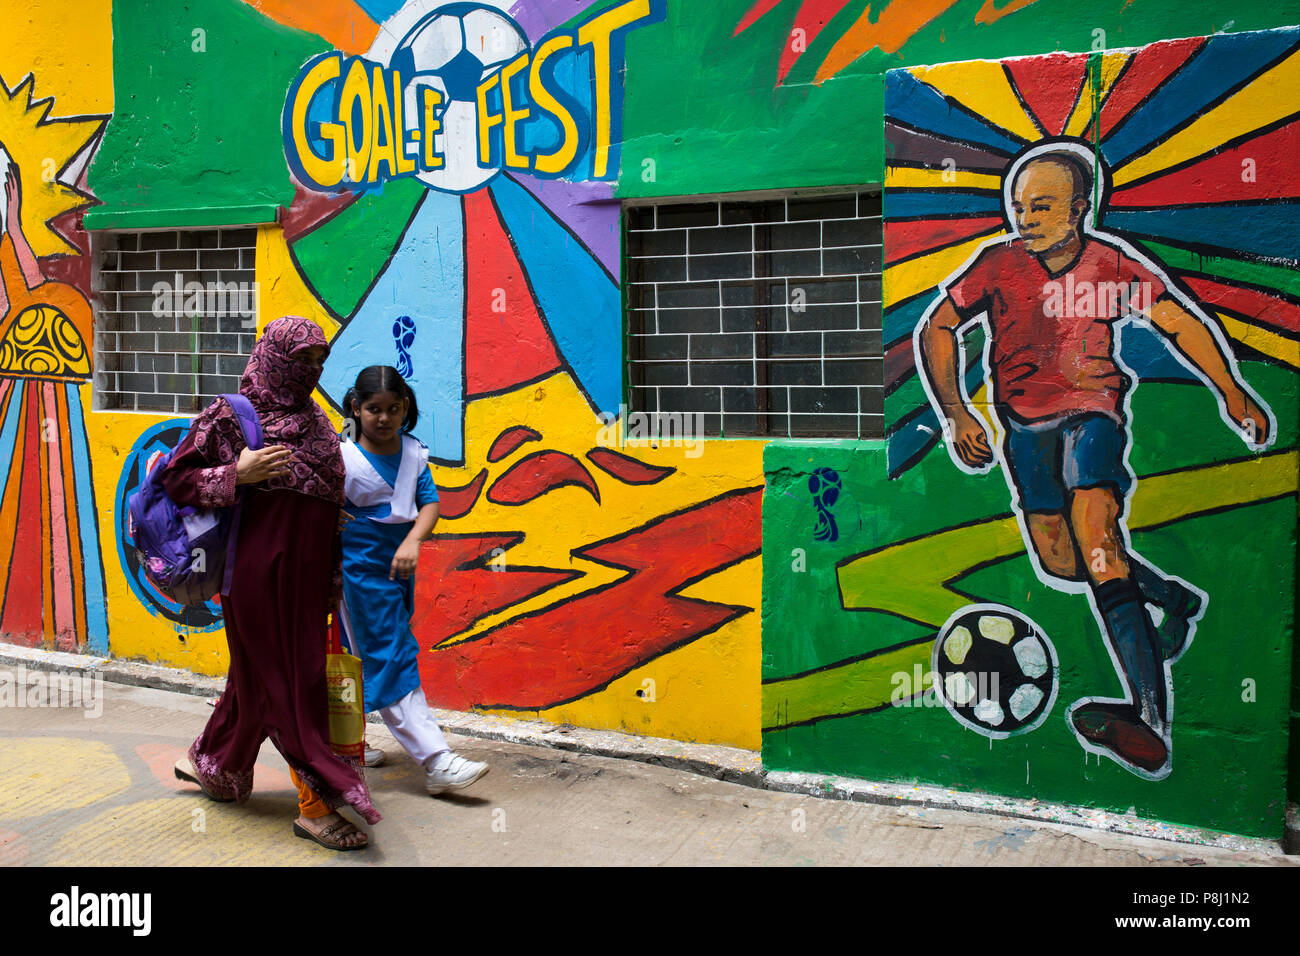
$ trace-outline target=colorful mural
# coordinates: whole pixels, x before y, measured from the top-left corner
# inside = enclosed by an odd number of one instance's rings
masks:
[[[0,633],[5,640],[69,650],[106,651],[108,634],[103,575],[83,403],[92,373],[93,323],[88,288],[87,237],[76,225],[75,214],[92,200],[85,188],[85,170],[108,117],[97,115],[70,115],[63,104],[36,95],[38,79],[33,75],[0,74],[0,339],[0,526]]]
[[[332,413],[359,368],[395,364],[416,388],[444,517],[421,555],[415,623],[426,690],[435,704],[762,749],[767,766],[928,782],[1115,809],[1264,836],[1280,833],[1291,690],[1300,328],[1295,31],[1273,0],[1239,0],[1230,12],[1168,0],[1013,0],[720,0],[707,4],[641,0],[28,0],[0,17],[0,640],[141,658],[219,675],[228,663],[218,604],[179,609],[137,576],[122,504],[151,458],[181,438],[183,417],[94,410],[91,231],[255,226],[259,326],[284,313],[313,317],[334,346],[317,398]],[[855,185],[885,184],[884,378],[887,442],[635,441],[624,410],[621,200]],[[1034,256],[1037,228],[1015,208],[1018,192],[1069,182],[1051,234],[1106,253],[1108,273],[1049,275],[1037,304],[1071,330],[1061,341],[1116,395],[1110,433],[1060,436],[1075,446],[1110,442],[1108,473],[1070,476],[1068,489],[1098,489],[1099,509],[1043,511],[1025,499],[1056,438],[1010,435],[1000,402],[1012,347],[1063,352],[1007,332],[1005,255]],[[1137,577],[1143,600],[1124,625],[1093,585]],[[1171,645],[1133,655],[1125,631],[1141,624]]]
[[[448,98],[431,140],[427,120],[410,139],[411,175],[392,176],[396,163],[325,192],[320,176],[296,183],[297,197],[284,214],[283,253],[259,268],[259,284],[278,291],[262,307],[268,316],[282,309],[312,315],[332,334],[332,354],[322,378],[322,401],[335,407],[362,367],[376,363],[404,367],[422,410],[416,434],[429,445],[440,490],[442,520],[417,577],[415,632],[424,649],[421,666],[429,699],[440,706],[537,713],[555,720],[755,746],[761,446],[751,443],[715,443],[697,460],[675,447],[606,447],[622,405],[619,211],[607,182],[619,169],[615,137],[622,100],[622,37],[663,16],[663,4],[640,1],[576,13],[572,4],[532,4],[525,13],[503,5],[408,3],[393,14],[357,62],[369,63],[374,110],[381,96],[413,115],[411,89]],[[328,110],[338,119],[341,78],[322,82],[312,71],[333,72],[331,53],[310,59],[285,95],[285,151],[296,174],[314,162],[337,168]],[[510,75],[535,69],[532,107],[513,99]],[[360,249],[368,265],[341,272],[337,260]],[[540,179],[535,168],[559,152],[571,158]],[[441,165],[418,157],[429,143]],[[487,82],[501,99],[477,98]],[[551,113],[537,108],[552,93]]]
[[[845,495],[876,503],[867,525],[832,548],[806,541],[811,574],[800,580],[782,559],[765,566],[764,756],[775,766],[809,766],[1090,803],[1249,832],[1280,833],[1283,797],[1292,602],[1270,601],[1274,580],[1289,580],[1295,562],[1296,400],[1300,314],[1294,277],[1300,180],[1280,158],[1300,147],[1300,128],[1279,93],[1299,78],[1300,30],[1284,30],[1157,43],[1140,49],[895,70],[887,76],[885,347],[888,442],[868,455],[819,454],[815,464],[841,473]],[[775,496],[764,517],[765,555],[788,553],[788,496]],[[765,462],[772,492],[797,479],[803,456],[769,446]],[[805,615],[811,588],[834,603],[821,619],[829,633],[808,646]],[[780,620],[777,589],[801,608],[797,633]],[[1240,792],[1204,797],[1209,779],[1242,780]],[[924,500],[925,509],[884,506]]]

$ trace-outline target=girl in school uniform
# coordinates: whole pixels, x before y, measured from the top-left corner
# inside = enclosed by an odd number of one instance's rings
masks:
[[[409,626],[414,604],[414,579],[420,543],[430,534],[438,518],[438,495],[428,468],[428,449],[409,433],[419,419],[415,395],[395,368],[375,365],[363,370],[342,403],[356,439],[341,444],[346,473],[346,513],[352,517],[343,527],[343,599],[340,618],[344,640],[362,660],[365,708],[378,711],[395,738],[426,772],[426,788],[431,795],[466,788],[486,774],[488,766],[453,753],[427,704],[419,677],[417,644]]]

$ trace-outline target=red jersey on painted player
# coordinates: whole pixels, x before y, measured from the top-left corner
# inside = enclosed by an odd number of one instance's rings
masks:
[[[1169,340],[1180,359],[1217,394],[1222,418],[1240,429],[1249,446],[1261,448],[1273,441],[1274,420],[1238,374],[1221,331],[1152,264],[1117,237],[1091,230],[1092,156],[1077,144],[1056,143],[1033,148],[1012,165],[1003,183],[1008,215],[1017,235],[987,244],[951,279],[916,330],[915,349],[922,381],[943,422],[953,462],[970,473],[986,472],[996,460],[985,425],[962,390],[959,332],[981,318],[986,322],[993,406],[1005,430],[1000,459],[1040,575],[1062,589],[1091,592],[1098,622],[1127,696],[1123,699],[1085,698],[1073,704],[1066,716],[1083,746],[1149,778],[1163,778],[1171,771],[1172,694],[1169,667],[1188,646],[1208,600],[1204,592],[1151,566],[1130,549],[1124,518],[1135,478],[1127,463],[1129,435],[1126,397],[1133,384],[1117,358],[1118,326],[1131,318],[1146,318]],[[1149,602],[1163,613],[1158,628],[1145,607]]]

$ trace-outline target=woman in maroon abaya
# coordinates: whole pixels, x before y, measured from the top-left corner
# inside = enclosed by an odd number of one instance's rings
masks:
[[[296,774],[332,811],[347,802],[370,824],[380,821],[360,774],[330,749],[325,670],[327,613],[335,606],[341,583],[337,529],[344,496],[344,471],[337,435],[311,397],[329,349],[320,328],[305,318],[284,317],[269,324],[254,348],[239,387],[257,411],[263,430],[263,449],[247,449],[234,411],[220,398],[198,417],[161,477],[166,493],[178,504],[214,508],[235,503],[237,484],[244,492],[229,595],[221,601],[231,660],[226,689],[202,734],[176,768],[177,776],[195,782],[214,800],[246,802],[252,790],[254,761],[268,736]],[[368,838],[336,813],[310,820],[300,816],[294,827],[338,850],[364,847]]]

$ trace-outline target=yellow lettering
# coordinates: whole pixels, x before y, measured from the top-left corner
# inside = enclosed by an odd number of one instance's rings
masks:
[[[612,71],[610,38],[614,32],[650,15],[650,0],[630,0],[603,13],[579,27],[578,34],[579,45],[590,45],[594,53],[593,72],[595,83],[595,113],[594,119],[595,146],[593,176],[598,179],[606,177],[612,132],[611,77]]]
[[[572,35],[562,34],[546,40],[534,51],[529,78],[529,88],[532,99],[542,110],[556,117],[563,130],[559,146],[554,153],[534,156],[534,166],[538,172],[552,175],[561,173],[571,165],[576,157],[579,143],[577,127],[572,115],[550,92],[545,86],[541,74],[546,59],[555,53],[572,46],[574,42]]]
[[[323,57],[305,75],[296,92],[292,110],[292,136],[294,148],[304,172],[316,185],[326,188],[337,186],[342,176],[339,151],[342,147],[343,130],[335,123],[321,123],[320,129],[322,137],[331,144],[328,156],[320,157],[312,148],[307,135],[307,111],[311,101],[321,87],[339,77],[341,55]]]
[[[363,60],[354,57],[349,68],[339,103],[338,118],[347,127],[346,144],[348,168],[354,176],[360,178],[368,168],[372,138],[372,124],[370,86]],[[359,113],[362,125],[359,138],[357,129],[353,127],[353,118]]]
[[[407,158],[405,150],[406,136],[403,112],[403,88],[400,72],[394,71],[392,75],[393,139],[397,175],[402,175],[414,172],[416,165],[414,160]]]
[[[425,170],[433,170],[441,168],[445,161],[443,155],[435,150],[435,134],[441,130],[441,121],[435,115],[435,110],[442,102],[442,93],[431,87],[422,87],[423,113],[423,147],[422,165]]]
[[[370,182],[378,182],[380,178],[380,164],[387,164],[389,177],[397,173],[395,141],[398,135],[393,125],[393,113],[388,101],[387,90],[382,67],[375,65],[372,72],[373,84],[373,121],[372,128],[374,137],[370,151],[370,159],[366,178]]]
[[[498,114],[488,112],[487,96],[493,86],[499,83],[501,75],[498,71],[481,82],[476,91],[478,112],[479,152],[478,165],[486,167],[491,165],[491,131],[493,127],[502,123],[504,119]],[[503,103],[506,98],[503,92]]]
[[[507,168],[526,170],[530,167],[529,157],[518,154],[516,146],[516,124],[530,115],[530,109],[526,106],[521,109],[513,109],[510,83],[512,78],[528,66],[529,54],[525,52],[500,70],[500,84],[502,97],[504,142],[503,163]]]

